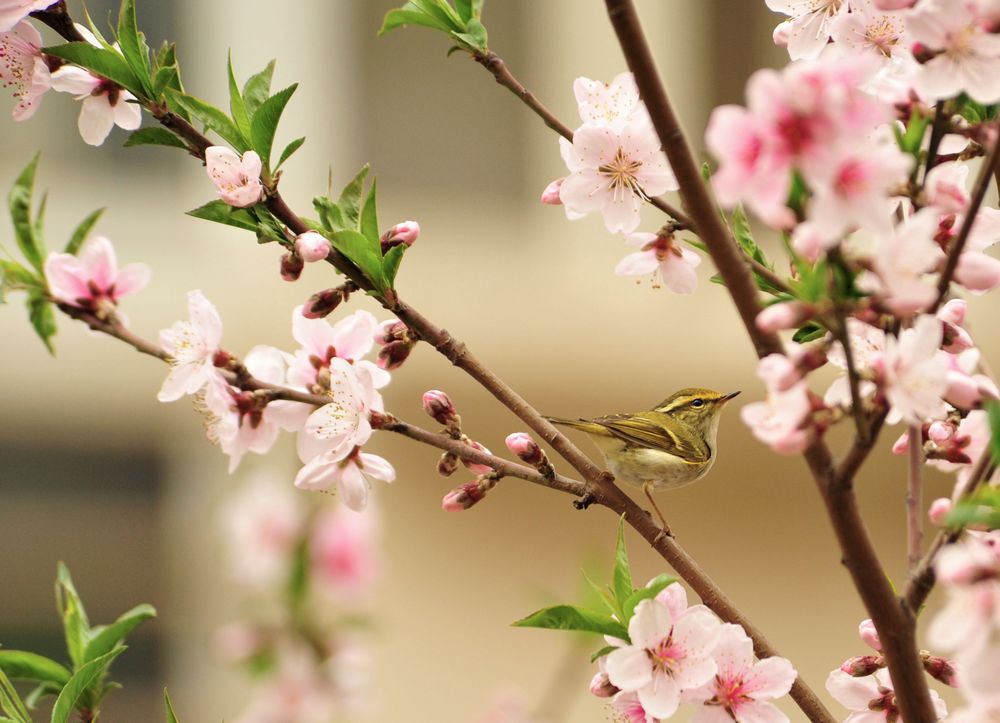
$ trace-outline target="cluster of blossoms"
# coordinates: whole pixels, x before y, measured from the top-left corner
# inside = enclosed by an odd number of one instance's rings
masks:
[[[611,698],[611,707],[622,720],[631,723],[651,723],[672,717],[684,703],[694,706],[693,722],[705,723],[770,721],[776,723],[789,720],[771,701],[787,694],[796,678],[796,672],[788,660],[776,657],[755,661],[752,642],[740,626],[722,622],[704,605],[688,606],[686,591],[677,583],[672,583],[654,598],[640,601],[628,625],[630,642],[613,638],[606,640],[614,649],[599,660],[600,670],[592,680],[591,691],[595,696]]]
[[[676,191],[678,187],[631,73],[621,73],[610,84],[582,77],[575,80],[574,89],[582,125],[574,131],[572,142],[560,138],[562,157],[570,172],[568,176],[552,182],[542,194],[542,203],[563,205],[568,218],[575,220],[593,212],[601,212],[608,232],[625,234],[626,243],[641,250],[626,256],[614,271],[620,276],[651,276],[655,287],[663,284],[676,293],[693,293],[696,283],[695,270],[701,259],[694,251],[680,246],[669,226],[656,233],[636,232],[643,203],[668,191]]]
[[[308,509],[288,485],[267,477],[257,477],[245,483],[220,512],[230,576],[247,592],[252,614],[217,631],[214,647],[225,661],[246,667],[254,679],[246,709],[234,719],[240,723],[321,723],[364,715],[370,710],[371,656],[362,618],[380,575],[376,510],[357,514],[340,505],[320,504]]]

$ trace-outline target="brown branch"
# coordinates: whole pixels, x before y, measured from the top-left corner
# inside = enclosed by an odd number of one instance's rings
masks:
[[[65,0],[60,1],[46,9],[33,12],[29,15],[45,24],[54,30],[62,37],[71,42],[86,42],[86,38],[79,32],[67,11]]]
[[[927,313],[933,314],[938,310],[946,298],[961,255],[966,245],[979,210],[982,204],[991,181],[1000,161],[1000,135],[998,135],[985,160],[979,169],[972,196],[957,237],[952,243],[937,286],[938,294],[935,301]],[[1000,121],[993,127],[1000,134]]]
[[[918,425],[911,425],[908,430],[908,465],[907,488],[905,500],[907,525],[907,548],[908,570],[912,573],[920,563],[922,554],[923,534],[922,483],[923,447],[921,430]]]

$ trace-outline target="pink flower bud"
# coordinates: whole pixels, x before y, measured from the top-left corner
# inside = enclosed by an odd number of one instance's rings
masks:
[[[953,502],[948,498],[937,498],[931,504],[928,511],[928,517],[931,523],[939,527],[943,527],[946,519],[953,507]]]
[[[866,677],[885,667],[884,658],[880,655],[874,655],[860,656],[848,659],[840,666],[840,670],[853,677]]]
[[[765,381],[768,387],[780,392],[789,390],[802,379],[802,375],[798,368],[787,356],[775,353],[766,356],[758,362],[758,367],[757,371],[760,378]]]
[[[455,488],[445,495],[442,501],[442,509],[449,512],[462,511],[470,508],[484,498],[488,489],[479,479],[471,482],[466,483]]]
[[[955,272],[955,280],[971,291],[982,292],[990,290],[1000,285],[1000,260],[994,258],[983,253],[974,251],[966,251],[960,257]]]
[[[383,234],[381,238],[381,245],[383,254],[391,247],[401,245],[411,246],[419,237],[421,228],[416,221],[405,221],[395,225]]]
[[[458,469],[459,459],[455,454],[446,451],[440,458],[437,465],[437,471],[439,475],[446,477],[451,476]]]
[[[393,341],[400,340],[406,338],[408,329],[404,323],[395,319],[389,319],[380,324],[375,333],[374,340],[376,344],[385,345]]]
[[[545,458],[544,452],[542,450],[532,437],[526,433],[513,433],[506,437],[505,442],[508,449],[523,461],[529,464],[536,465],[540,464]]]
[[[329,253],[331,248],[329,241],[317,232],[309,231],[298,236],[295,241],[295,249],[305,262],[310,263],[325,259]]]
[[[962,409],[970,409],[982,400],[982,395],[979,386],[973,378],[961,372],[954,370],[949,370],[946,375],[947,387],[943,396],[945,400],[953,405]]]
[[[485,475],[494,472],[493,468],[486,465],[476,463],[463,459],[462,462],[469,470],[478,475]],[[491,454],[490,450],[481,444],[473,440],[465,439],[465,443],[469,446],[486,454]]]
[[[402,365],[411,353],[413,345],[410,341],[393,341],[382,347],[378,353],[377,358],[377,364],[380,368],[390,371],[395,369]]]
[[[607,673],[602,672],[598,672],[593,678],[590,684],[590,691],[595,697],[608,698],[614,696],[621,690],[613,685],[610,681]]]
[[[772,37],[774,44],[779,47],[787,47],[789,37],[791,30],[791,24],[788,20],[777,25],[773,30]]]
[[[453,424],[458,418],[456,409],[450,398],[445,392],[438,390],[429,390],[422,395],[422,405],[425,412],[439,423],[446,426]]]
[[[324,318],[337,308],[345,299],[345,295],[343,287],[335,287],[318,292],[310,297],[302,309],[302,315],[306,318],[315,319],[320,318]]]
[[[782,330],[795,328],[799,326],[805,321],[812,317],[814,311],[810,305],[797,301],[788,301],[769,305],[758,313],[755,322],[759,330],[766,332],[776,332]]]
[[[304,262],[301,256],[297,253],[293,251],[282,254],[280,265],[280,270],[281,278],[286,281],[295,281],[299,278],[304,267]]]
[[[967,309],[967,304],[965,299],[952,299],[945,303],[937,313],[937,317],[943,321],[958,326],[963,326]]]
[[[874,650],[881,652],[882,648],[878,633],[871,619],[866,619],[861,622],[859,626],[859,636],[864,643]]]
[[[948,659],[926,653],[922,653],[921,658],[925,671],[935,679],[951,687],[958,687],[955,665]]]
[[[892,449],[892,453],[896,455],[904,455],[908,452],[909,446],[909,436],[907,433],[903,433],[896,441],[893,445]]]
[[[916,0],[873,0],[873,3],[878,10],[887,11],[910,8],[915,4]]]
[[[213,366],[217,368],[223,369],[227,368],[234,360],[234,357],[228,352],[222,349],[219,349],[214,352],[212,359]]]
[[[562,205],[560,194],[560,190],[564,179],[560,178],[553,181],[545,187],[541,195],[541,203],[549,205]]]
[[[927,429],[927,435],[928,439],[938,444],[942,444],[950,440],[954,433],[954,427],[948,423],[940,421],[935,421],[930,424]]]

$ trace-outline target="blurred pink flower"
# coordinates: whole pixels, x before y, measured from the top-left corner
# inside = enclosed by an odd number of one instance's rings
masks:
[[[920,424],[925,420],[943,418],[947,412],[947,407],[942,398],[948,387],[947,375],[948,362],[945,354],[940,352],[942,341],[942,325],[938,319],[929,315],[920,315],[911,328],[903,330],[897,338],[887,337],[884,359],[884,392],[891,408],[887,420],[891,423],[903,421],[909,424]]]
[[[769,9],[789,16],[789,20],[782,23],[782,37],[792,59],[811,58],[816,57],[825,47],[830,37],[833,23],[839,16],[848,14],[848,3],[844,0],[765,0]]]
[[[42,97],[51,87],[51,80],[49,68],[40,50],[43,44],[42,37],[30,22],[22,21],[11,30],[0,34],[0,84],[11,89],[17,103],[13,111],[14,120],[20,121],[29,119],[37,109]]]
[[[310,543],[310,556],[313,579],[319,590],[342,603],[354,603],[369,596],[380,574],[380,561],[378,556],[377,539],[378,534],[376,516],[370,511],[361,514],[351,511],[345,506],[326,508],[316,519],[313,525]]]
[[[853,712],[847,719],[852,723],[896,723],[900,720],[892,683],[886,670],[879,670],[873,676],[853,677],[839,669],[830,673],[826,683],[826,689],[837,701]],[[931,696],[937,719],[942,719],[947,713],[946,705],[935,690],[930,690]]]
[[[55,4],[57,0],[0,0],[0,31],[5,31],[9,30],[23,20],[32,12],[45,9]]]

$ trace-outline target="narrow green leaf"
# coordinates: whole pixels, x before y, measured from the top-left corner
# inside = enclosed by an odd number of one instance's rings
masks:
[[[232,62],[232,55],[230,50],[227,63],[228,77],[230,100],[230,111],[237,128],[248,144],[251,136],[250,123],[250,118],[245,104],[235,77]]]
[[[356,226],[356,223],[347,223],[339,206],[328,197],[324,196],[313,198],[313,206],[319,216],[323,229],[330,231],[337,231],[349,229],[353,230]]]
[[[625,542],[624,527],[624,514],[619,521],[613,576],[613,587],[618,608],[623,608],[625,602],[633,593],[633,585]]]
[[[994,464],[1000,464],[1000,403],[990,400],[985,404],[991,431],[990,449],[993,457]]]
[[[450,30],[461,31],[464,27],[464,23],[455,10],[446,0],[411,0],[407,5],[412,5],[423,12],[427,15],[435,18],[447,26]]]
[[[43,283],[40,277],[22,265],[16,262],[0,259],[0,301],[3,301],[3,293],[9,290],[25,290],[36,289],[40,291],[44,288]]]
[[[61,561],[57,568],[56,595],[57,610],[62,618],[68,653],[75,668],[79,668],[84,662],[84,654],[90,630],[89,621],[83,604],[77,592],[68,569]]]
[[[373,178],[365,201],[361,211],[359,229],[363,235],[367,238],[374,252],[381,257],[381,248],[379,234],[377,215],[376,188],[376,179]]]
[[[246,209],[235,208],[219,200],[214,200],[196,209],[186,212],[189,216],[215,222],[249,231],[258,232],[259,224],[256,218]]]
[[[620,622],[615,620],[609,615],[599,613],[569,605],[559,605],[542,609],[514,623],[514,627],[525,627],[590,632],[608,635],[628,641],[628,632],[625,626]]]
[[[274,169],[275,171],[279,168],[303,145],[306,140],[305,136],[294,140],[285,147],[280,156],[277,164]]]
[[[62,687],[47,683],[43,683],[32,689],[24,699],[24,703],[28,709],[33,710],[37,709],[39,702],[44,698],[48,696],[57,697]]]
[[[111,662],[127,649],[123,646],[86,663],[77,670],[63,688],[55,702],[52,712],[51,723],[68,723],[79,701],[95,684],[99,683]]]
[[[21,171],[8,195],[8,205],[14,228],[17,243],[26,260],[42,275],[45,256],[45,250],[42,240],[36,236],[36,229],[31,216],[32,197],[39,155],[37,153],[30,163]]]
[[[276,61],[271,60],[264,70],[251,76],[244,85],[242,96],[249,116],[252,117],[260,106],[268,99]]]
[[[635,608],[642,600],[654,598],[667,587],[676,581],[676,578],[666,574],[661,574],[648,583],[646,587],[636,590],[622,603],[623,613],[623,620],[627,623],[632,618]]]
[[[381,258],[373,251],[367,238],[357,231],[348,229],[336,232],[332,235],[332,242],[335,248],[343,254],[360,269],[379,291],[384,291],[386,287],[382,274]]]
[[[179,723],[166,688],[164,688],[164,700],[166,715],[166,723]]]
[[[591,655],[590,662],[593,663],[597,661],[600,658],[612,652],[617,649],[615,646],[609,646],[611,645],[603,647]]]
[[[466,32],[452,32],[451,36],[457,39],[464,44],[470,46],[472,49],[484,52],[488,50],[488,38],[486,28],[477,20],[470,20]]]
[[[144,35],[139,31],[135,11],[135,0],[123,0],[120,8],[117,35],[118,44],[126,61],[145,91],[142,95],[147,96],[152,95],[152,87],[150,81],[150,72],[149,49],[145,41]]]
[[[179,70],[177,65],[171,65],[158,68],[153,76],[152,85],[152,97],[159,100],[164,94],[166,88],[171,87],[176,90],[180,90],[179,83]]]
[[[351,181],[343,188],[337,203],[346,221],[354,228],[358,227],[360,214],[359,208],[364,182],[369,172],[369,164],[365,164]]]
[[[581,570],[582,575],[589,588],[596,598],[602,604],[609,614],[616,615],[620,612],[619,606],[617,605],[609,588],[603,588],[593,581],[585,571]]]
[[[142,128],[131,133],[124,143],[124,147],[132,147],[144,145],[157,145],[182,149],[187,150],[188,146],[179,138],[171,132],[163,127],[152,127]]]
[[[90,45],[88,42],[80,41],[44,48],[42,52],[64,59],[111,80],[121,85],[139,97],[146,97],[142,83],[123,56],[115,51]]]
[[[30,290],[26,301],[29,314],[30,321],[37,334],[45,345],[50,354],[55,354],[55,350],[51,340],[57,331],[57,327],[52,305],[45,297],[41,291]]]
[[[798,329],[793,336],[793,340],[797,343],[805,343],[822,337],[828,332],[824,327],[814,322],[808,322]]]
[[[467,23],[473,16],[472,0],[456,0],[455,4],[457,12],[462,21]]]
[[[30,681],[40,683],[51,683],[62,687],[71,677],[71,672],[59,663],[44,656],[25,651],[13,650],[0,650],[0,668],[10,679]]]
[[[14,687],[4,672],[0,669],[0,711],[8,716],[13,716],[13,718],[6,718],[14,723],[32,723],[32,720],[24,704],[21,700]]]
[[[166,92],[167,97],[189,113],[207,128],[215,132],[241,153],[247,150],[248,148],[233,120],[220,109],[209,103],[198,98],[176,90],[168,88]]]
[[[389,249],[384,256],[382,262],[383,274],[386,280],[388,288],[394,288],[395,279],[402,261],[405,252],[407,248],[406,244],[400,244]]]
[[[251,137],[254,148],[266,165],[269,165],[270,157],[277,126],[286,105],[290,98],[297,88],[297,84],[293,84],[267,99],[255,112],[251,120]]]
[[[147,620],[156,617],[156,610],[148,604],[141,604],[124,613],[112,624],[98,628],[94,628],[91,632],[90,639],[86,646],[84,656],[84,661],[90,661],[100,657],[109,652],[122,642],[127,635],[139,625]]]

